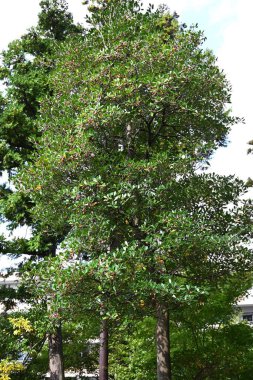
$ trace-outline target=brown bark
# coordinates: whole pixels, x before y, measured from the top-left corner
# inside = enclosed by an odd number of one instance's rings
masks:
[[[50,380],[64,380],[63,350],[62,335],[62,331],[61,322],[58,327],[55,330],[55,332],[49,334],[48,338],[49,352],[49,364]],[[52,256],[55,257],[56,255],[56,249],[57,247],[56,243],[53,247],[52,252]],[[50,305],[47,306],[50,307]]]
[[[59,326],[54,333],[49,334],[48,340],[49,344],[49,362],[50,380],[64,380],[63,356],[62,339],[62,335],[61,326]]]
[[[108,356],[109,358],[108,351],[108,325],[107,320],[103,319],[101,324],[100,339],[100,343],[99,362],[99,380],[108,380]]]
[[[169,319],[169,315],[166,306],[158,301],[157,304],[157,325],[156,332],[157,354],[157,380],[172,380],[171,367],[170,350]]]

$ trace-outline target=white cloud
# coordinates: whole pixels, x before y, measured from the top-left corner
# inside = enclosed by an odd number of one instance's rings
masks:
[[[210,24],[213,24],[222,23],[232,17],[235,16],[236,6],[236,2],[238,1],[230,0],[221,0],[223,1],[218,0],[214,5],[209,14],[209,20]]]
[[[69,5],[69,9],[73,15],[74,19],[75,22],[84,23],[84,19],[87,11],[87,7],[83,5],[82,4],[81,0],[69,0],[68,3]]]
[[[218,62],[225,72],[232,85],[232,104],[233,114],[245,117],[246,124],[233,127],[230,137],[231,143],[228,148],[218,152],[213,163],[213,169],[223,174],[233,173],[245,179],[253,174],[252,166],[253,162],[253,157],[247,155],[247,142],[253,138],[253,115],[252,98],[253,78],[252,71],[253,63],[252,30],[251,21],[252,10],[253,3],[249,0],[244,0],[243,4],[237,0],[233,0],[233,17],[223,30],[223,38],[217,54],[219,58]]]
[[[30,27],[35,24],[37,19],[37,15],[39,11],[39,0],[24,0],[20,1],[14,0],[1,0],[0,9],[0,50],[7,47],[8,43],[13,40],[25,33],[26,29]]]
[[[37,21],[37,16],[40,10],[40,5],[39,7],[40,0],[0,0],[0,51],[6,48],[9,42],[25,34],[26,30],[32,26],[36,25]],[[81,0],[69,0],[69,10],[73,13],[75,22],[83,23],[86,11],[84,6],[82,4]]]

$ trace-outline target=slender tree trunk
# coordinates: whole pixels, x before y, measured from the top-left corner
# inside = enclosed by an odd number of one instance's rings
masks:
[[[166,306],[158,301],[157,304],[157,326],[156,331],[157,353],[157,380],[172,380],[171,370],[170,347],[170,343],[169,320],[169,315]]]
[[[62,333],[62,329],[61,322],[57,328],[56,328],[55,332],[49,334],[48,338],[49,352],[49,364],[50,380],[64,380],[64,369],[63,352]],[[56,252],[57,246],[56,243],[53,247],[52,252],[52,257],[56,257]],[[49,309],[50,308],[50,304],[48,304]]]
[[[61,326],[59,326],[54,333],[49,334],[48,340],[49,344],[49,362],[50,380],[64,380],[63,356],[62,339],[62,333]]]
[[[108,351],[108,324],[107,320],[103,319],[101,324],[100,339],[100,343],[99,362],[99,380],[108,380],[108,356],[109,358]]]

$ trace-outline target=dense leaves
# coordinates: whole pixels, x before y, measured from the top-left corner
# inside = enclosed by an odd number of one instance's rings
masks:
[[[252,204],[241,199],[247,189],[239,179],[200,172],[208,165],[208,160],[215,149],[225,145],[230,126],[238,121],[227,108],[230,98],[230,86],[211,51],[203,49],[204,36],[197,28],[180,25],[176,14],[171,15],[165,8],[142,10],[139,1],[102,0],[92,2],[87,20],[90,26],[85,35],[74,34],[61,45],[61,50],[52,56],[42,50],[38,67],[24,75],[26,81],[32,78],[34,89],[39,90],[33,75],[47,74],[41,81],[42,88],[38,97],[33,93],[35,117],[22,107],[17,107],[19,117],[29,117],[36,132],[29,135],[28,152],[18,149],[23,164],[15,178],[16,194],[11,197],[6,187],[2,190],[7,200],[3,204],[4,215],[9,216],[17,210],[16,224],[23,224],[30,220],[36,234],[28,247],[42,253],[51,251],[46,242],[51,243],[52,253],[58,248],[63,252],[38,264],[28,266],[23,280],[33,296],[33,311],[44,316],[36,321],[39,331],[51,331],[61,323],[77,322],[82,315],[93,319],[97,329],[99,319],[106,320],[119,342],[118,351],[125,351],[117,332],[137,326],[147,334],[147,324],[153,325],[160,305],[168,311],[174,331],[183,342],[179,347],[172,338],[172,362],[176,378],[198,378],[226,376],[217,366],[225,367],[225,360],[215,366],[215,348],[222,344],[227,347],[234,330],[244,332],[244,326],[225,326],[226,318],[220,313],[217,320],[224,324],[220,330],[211,328],[213,315],[210,310],[209,320],[205,313],[208,297],[215,303],[213,295],[224,294],[232,282],[242,278],[252,271],[252,256],[249,244],[252,234]],[[127,339],[135,358],[113,358],[113,371],[124,379],[127,369],[136,380],[146,365],[146,378],[154,377],[153,349],[147,354],[139,368],[137,347],[146,348],[141,336],[135,332]],[[43,1],[42,6],[49,7],[49,20],[56,20],[55,28],[48,28],[41,41],[64,40],[65,33],[58,35],[58,26],[64,24],[69,32],[76,31],[64,6],[60,1],[57,9],[50,6],[51,2]],[[235,292],[230,300],[221,297],[219,305],[230,305],[240,295]],[[3,117],[7,117],[10,110],[6,105],[8,97],[2,101]],[[29,203],[29,208],[17,207],[19,198]],[[25,70],[36,63],[36,57],[25,64]],[[40,19],[40,29],[47,25],[43,13]],[[188,345],[185,337],[189,331],[192,335]],[[154,332],[150,331],[149,340],[154,343]],[[203,338],[205,342],[201,352],[199,340]],[[19,167],[13,160],[11,170]],[[187,319],[187,313],[198,320]],[[206,306],[201,317],[201,304]],[[129,325],[129,315],[133,321],[133,326]],[[198,375],[198,368],[203,369],[202,374]],[[176,363],[183,363],[183,370]]]

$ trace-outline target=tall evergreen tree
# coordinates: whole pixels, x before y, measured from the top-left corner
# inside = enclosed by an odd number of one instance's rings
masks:
[[[230,102],[230,87],[222,71],[217,67],[214,55],[203,47],[204,37],[199,30],[179,25],[176,14],[172,15],[163,9],[153,12],[151,7],[144,13],[138,1],[100,0],[92,4],[88,21],[91,27],[84,40],[66,43],[50,80],[55,96],[44,99],[40,127],[43,134],[37,154],[17,179],[16,184],[35,204],[32,216],[43,225],[53,225],[60,230],[66,223],[71,227],[64,243],[79,252],[87,252],[91,261],[92,273],[96,273],[116,287],[122,289],[121,280],[132,288],[132,294],[142,294],[140,302],[147,305],[157,314],[157,380],[171,380],[169,336],[169,313],[172,306],[198,299],[206,289],[239,271],[252,267],[251,251],[245,245],[251,236],[249,224],[251,211],[237,197],[246,190],[240,181],[213,175],[196,174],[196,168],[204,167],[213,151],[219,146],[225,145],[230,125],[239,121],[225,110],[225,104]],[[108,376],[106,369],[102,375],[105,380]]]

